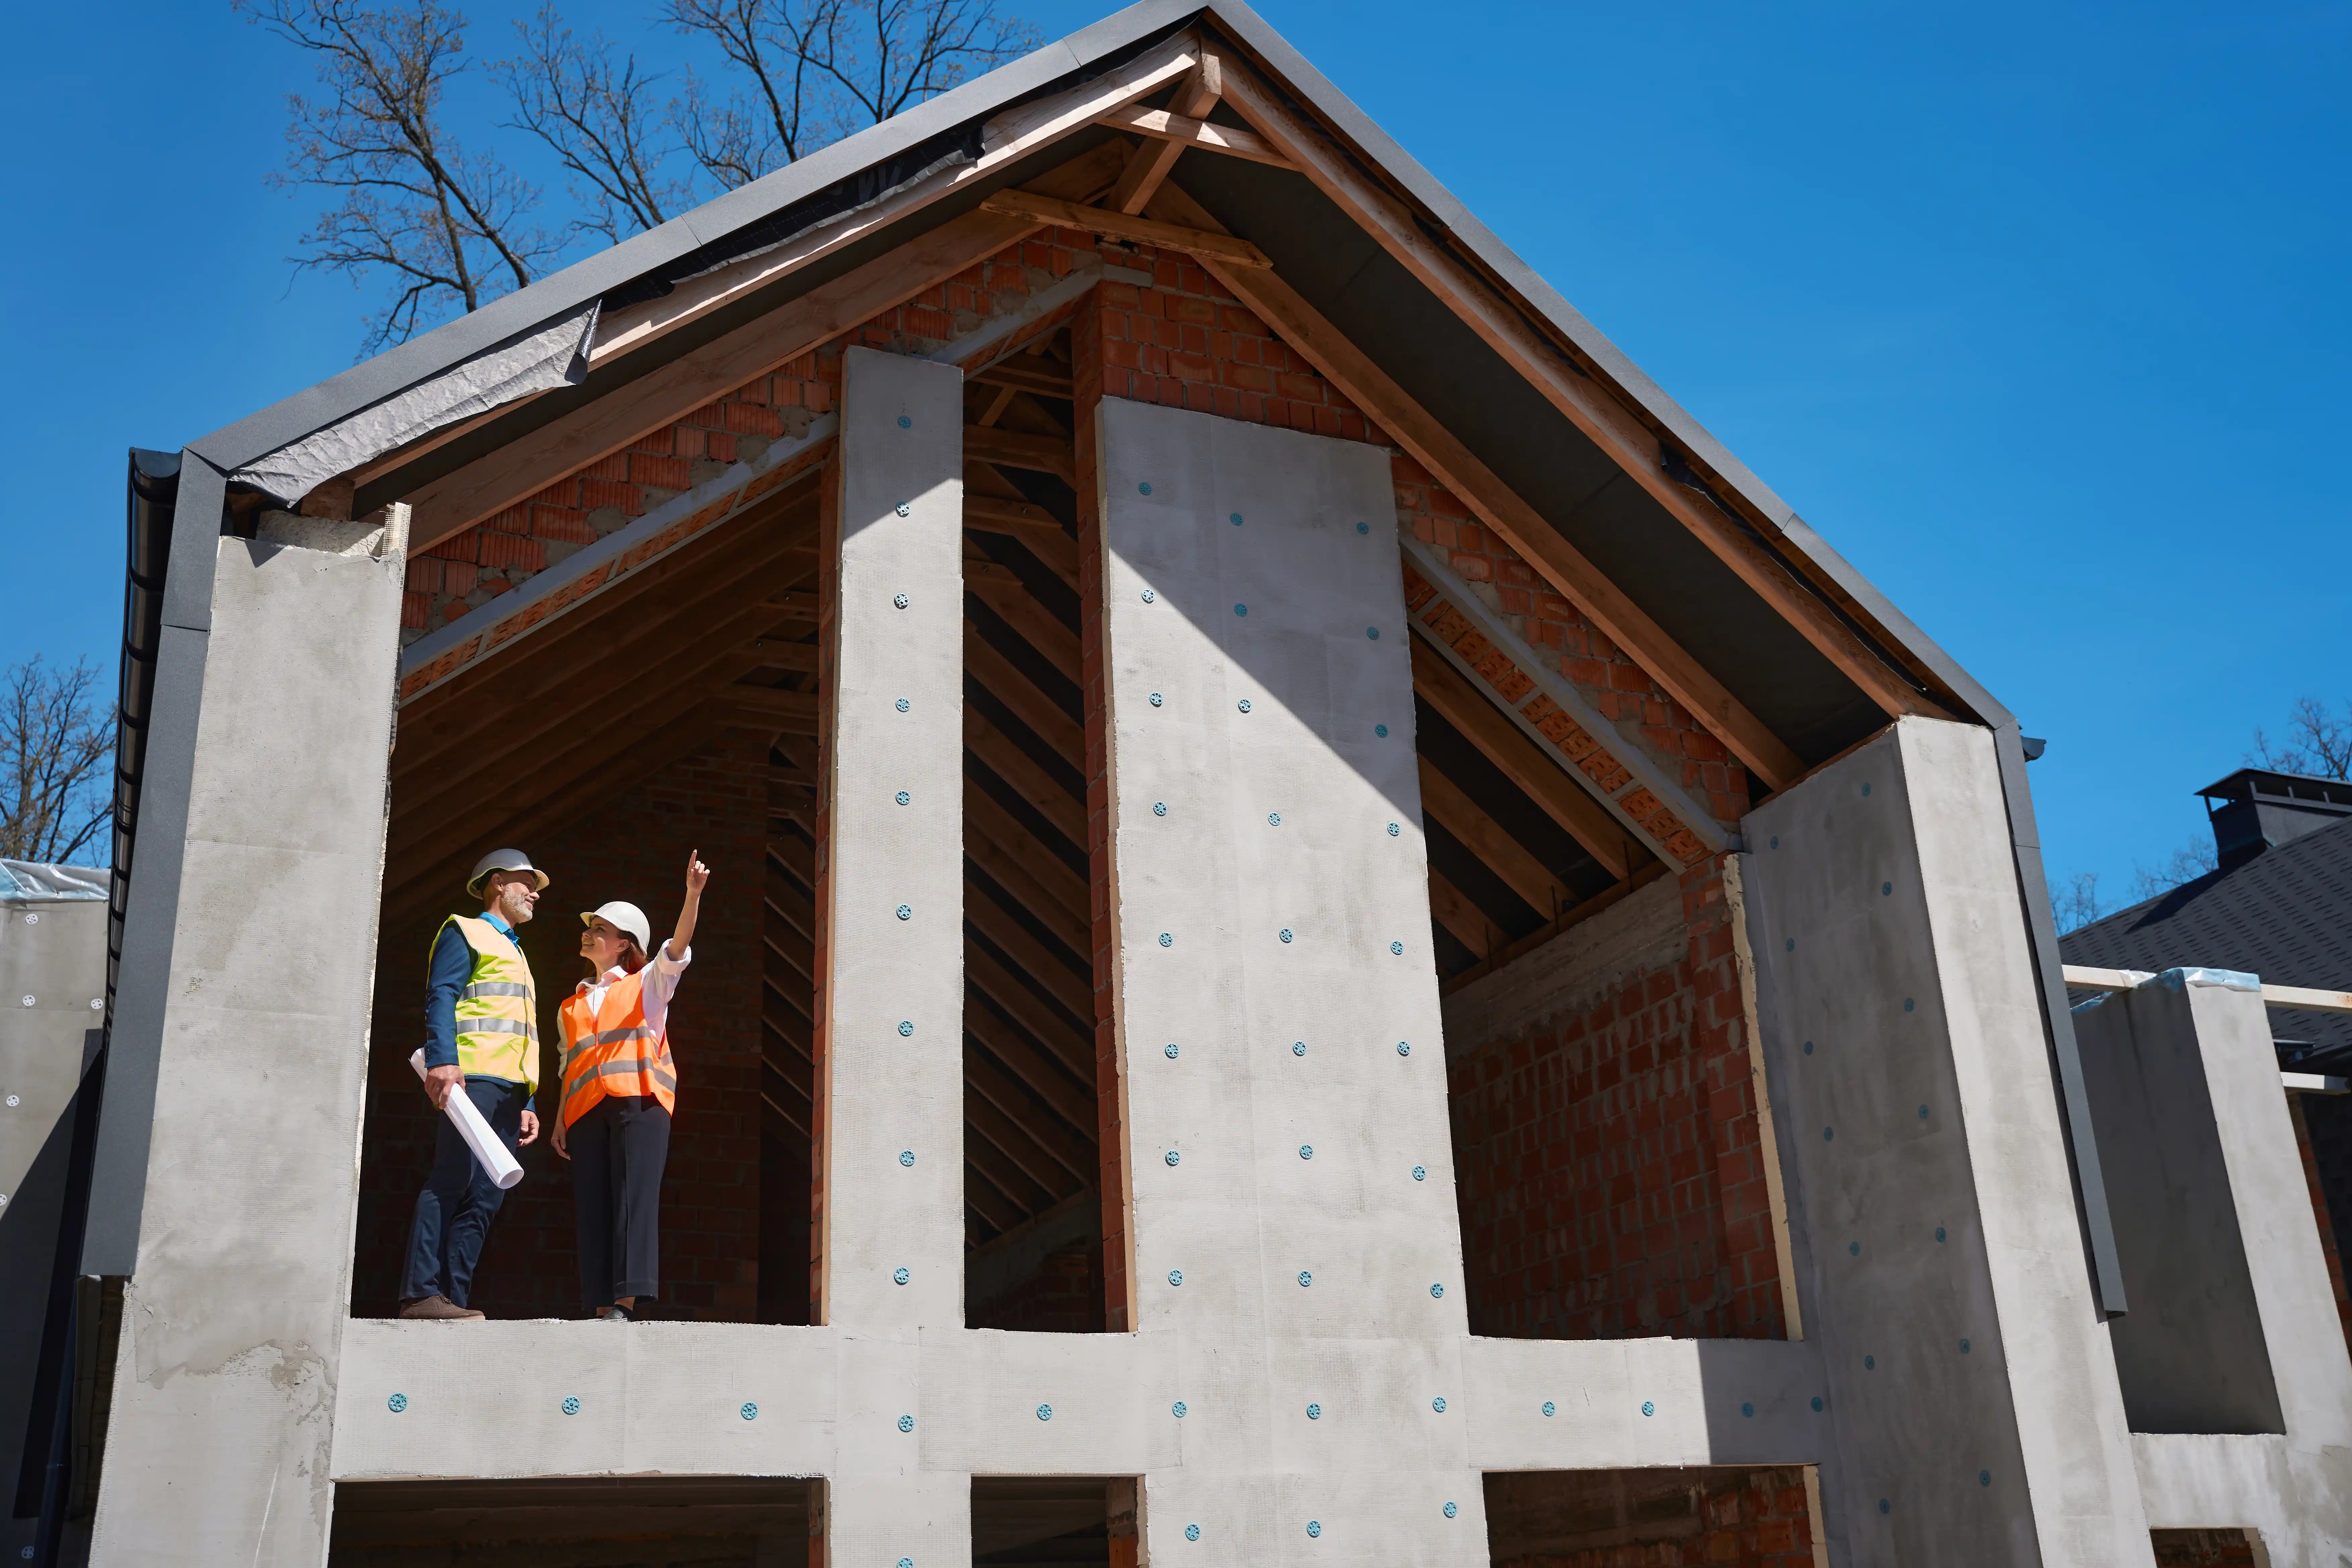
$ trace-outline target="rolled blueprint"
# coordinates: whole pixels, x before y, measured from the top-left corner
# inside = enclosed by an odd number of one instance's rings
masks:
[[[500,1190],[510,1189],[521,1180],[523,1172],[518,1162],[482,1117],[461,1086],[448,1097],[444,1110],[480,1165]],[[427,1073],[421,1047],[409,1058],[411,1067],[423,1080]]]

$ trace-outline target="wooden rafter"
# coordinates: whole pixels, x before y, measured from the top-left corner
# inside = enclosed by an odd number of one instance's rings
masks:
[[[1284,168],[1297,166],[1269,142],[1251,131],[1213,123],[1164,110],[1130,108],[1101,115],[1097,123],[1168,142]],[[1117,202],[1116,188],[1108,202]]]
[[[1058,937],[1086,929],[1089,921],[1087,882],[1042,845],[987,792],[968,784],[965,793],[966,853],[971,859],[1043,920],[1046,914],[1031,900],[1041,898],[1058,917],[1052,924]],[[992,846],[997,855],[985,859],[978,850]]]
[[[1796,755],[1697,661],[1453,434],[1270,268],[1238,267],[1204,253],[1201,262],[1529,563],[1751,769],[1776,788],[1803,769]],[[1194,223],[1215,221],[1180,188],[1168,184],[1154,200],[1154,208]]]
[[[1076,481],[1075,458],[1070,437],[1008,430],[1001,427],[969,424],[964,426],[964,453],[969,459],[1053,475],[1074,486]]]
[[[1074,589],[1078,584],[1078,554],[1076,542],[1045,510],[1027,501],[1013,501],[992,496],[974,495],[967,489],[963,506],[964,528],[1014,539]]]
[[[1484,960],[1507,936],[1476,904],[1433,867],[1428,873],[1432,916],[1477,957]]]
[[[1092,1017],[1092,997],[1087,984],[1008,911],[968,879],[964,914],[969,926],[989,943],[1002,951],[1013,966],[1047,991],[1060,1006],[1080,1020]],[[974,950],[967,946],[967,966],[970,973]],[[1074,952],[1073,955],[1084,961],[1086,953]]]
[[[974,989],[967,999],[965,1026],[972,1037],[996,1056],[1036,1097],[1074,1129],[1091,1136],[1096,1112],[1092,1092],[1075,1086],[1056,1060],[1038,1045],[1002,1021],[979,1002],[980,991]]]
[[[1052,1055],[1069,1073],[1090,1084],[1094,1076],[1092,1042],[1087,1034],[1061,1017],[982,946],[966,946],[966,978]],[[1081,1125],[1092,1125],[1090,1112]]]
[[[1423,809],[1464,846],[1538,915],[1549,917],[1574,901],[1573,896],[1540,861],[1425,755],[1418,758]]]
[[[1139,214],[1174,166],[1187,145],[1197,144],[1194,139],[1177,137],[1164,140],[1148,140],[1132,153],[1106,202],[1114,211],[1129,216]],[[1222,63],[1215,54],[1203,50],[1194,68],[1176,88],[1170,105],[1171,119],[1196,125],[1209,113],[1222,93]]]
[[[967,555],[963,567],[965,588],[983,602],[1056,668],[1075,682],[1079,679],[1080,653],[1079,637],[1035,599],[1016,573],[1003,565]]]
[[[966,704],[963,722],[965,745],[975,757],[1066,838],[1073,848],[1086,847],[1085,802],[1072,795],[1013,740],[991,722],[979,708]]]
[[[685,416],[724,391],[738,387],[1016,243],[1045,220],[978,211],[950,221],[680,356],[412,491],[412,553],[426,548]],[[1090,194],[1114,178],[1124,152],[1108,144],[1041,175],[1034,188],[1056,196]]]
[[[1092,1138],[1080,1136],[1052,1116],[1040,1115],[1025,1087],[992,1059],[966,1052],[965,1073],[966,1087],[975,1090],[1016,1124],[1024,1134],[1053,1159],[1056,1165],[1079,1185],[1090,1184],[1099,1165]],[[1068,1188],[1061,1188],[1055,1196],[1066,1195]]]
[[[1085,745],[1083,726],[1043,691],[1005,656],[967,624],[964,645],[966,672],[1075,769],[1082,767]]]
[[[1665,441],[1606,380],[1604,368],[1578,361],[1531,325],[1530,312],[1472,270],[1436,240],[1409,206],[1366,177],[1362,164],[1295,114],[1267,85],[1244,66],[1228,70],[1226,98],[1286,161],[1297,168],[1701,542],[1888,713],[1949,717],[1943,706],[1921,695],[1913,680],[1931,679],[1924,669],[1898,670],[1871,651],[1824,600],[1832,597],[1857,621],[1867,617],[1832,584],[1811,577],[1801,584],[1791,574],[1793,549],[1776,561],[1701,494],[1676,481],[1662,462]],[[1882,630],[1877,639],[1890,649],[1898,645]],[[1774,521],[1758,516],[1755,524],[1770,531]]]
[[[1054,226],[1192,254],[1206,261],[1213,258],[1228,266],[1255,269],[1270,268],[1271,262],[1256,246],[1204,226],[1192,226],[1146,216],[1133,216],[1060,199],[1034,190],[1003,190],[983,200],[980,210],[1013,220]]]
[[[1451,666],[1416,637],[1411,646],[1414,690],[1549,816],[1574,837],[1614,878],[1622,879],[1645,852],[1632,847],[1622,826],[1566,773],[1564,762],[1549,758]]]

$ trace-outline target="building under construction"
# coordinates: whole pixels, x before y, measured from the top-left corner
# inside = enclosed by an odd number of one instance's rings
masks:
[[[1248,9],[1150,0],[180,449],[135,453],[109,1005],[84,1085],[86,1207],[41,1340],[46,1396],[17,1494],[26,1553],[105,1564],[2343,1564],[2352,1552],[2352,1368],[2325,1194],[2306,1177],[2257,978],[2183,968],[2070,1015],[2015,719]],[[688,847],[715,868],[670,1031],[678,1068],[660,1297],[641,1323],[580,1321],[568,1170],[537,1145],[485,1251],[468,1324],[400,1320],[402,1244],[436,1124],[414,1073],[426,947],[483,850],[521,846],[553,881],[522,942],[548,997],[568,986],[576,908],[642,897],[662,931]]]

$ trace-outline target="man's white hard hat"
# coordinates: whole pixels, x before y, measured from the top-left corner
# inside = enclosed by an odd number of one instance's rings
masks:
[[[530,872],[535,879],[538,889],[544,890],[549,884],[547,874],[534,867],[523,852],[510,847],[494,850],[478,861],[466,885],[469,895],[479,896],[488,877],[497,871]]]
[[[649,921],[644,912],[633,903],[616,900],[605,903],[593,911],[586,911],[580,914],[583,926],[591,925],[600,917],[614,928],[634,937],[640,951],[650,955],[652,948]]]

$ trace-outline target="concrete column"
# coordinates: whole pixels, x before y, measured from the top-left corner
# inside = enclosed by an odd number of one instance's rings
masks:
[[[91,1561],[101,1565],[230,1563],[314,1568],[325,1556],[331,1492],[329,1472],[339,1353],[345,1321],[383,847],[402,561],[222,538],[194,764],[135,1272],[128,1283]]]
[[[1832,1561],[2145,1565],[2152,1560],[2115,1374],[2090,1283],[2029,954],[1990,732],[1975,726],[1908,719],[1759,808],[1746,822],[1743,871],[1768,1073],[1789,1192],[1791,1235],[1808,1338],[1821,1344],[1836,1447],[1822,1469]]]
[[[920,1468],[923,1428],[916,1352],[922,1331],[961,1329],[963,1243],[961,373],[955,367],[854,348],[846,353],[835,510],[832,689],[824,907],[823,1100],[823,1321],[842,1328],[839,1460],[829,1488],[825,1546],[835,1563],[968,1561],[968,1476]]]
[[[2173,970],[2129,992],[2102,998],[2074,1015],[2093,1110],[2109,1164],[2119,1252],[2134,1310],[2112,1327],[2151,1523],[2158,1527],[2254,1526],[2275,1568],[2340,1563],[2352,1550],[2352,1359],[2347,1355],[2257,977],[2210,969]]]
[[[1139,1328],[1178,1337],[1181,1468],[1147,1473],[1140,1523],[1145,1561],[1485,1563],[1481,1479],[1469,1464],[1460,1355],[1466,1327],[1413,741],[1413,708],[1388,453],[1380,448],[1109,398],[1097,407],[1117,955],[1114,978]]]

